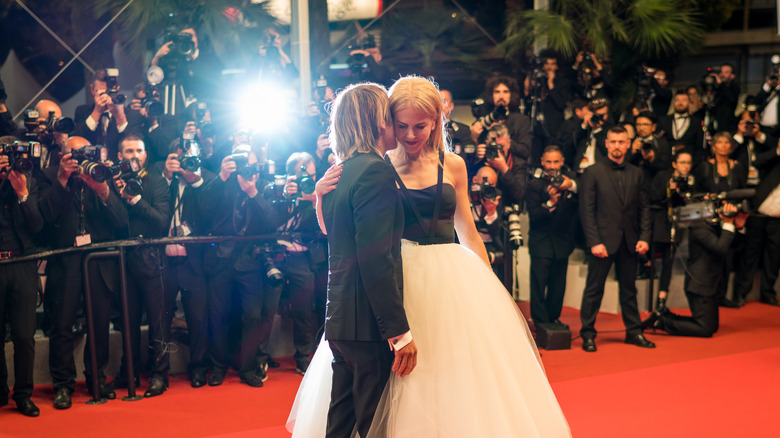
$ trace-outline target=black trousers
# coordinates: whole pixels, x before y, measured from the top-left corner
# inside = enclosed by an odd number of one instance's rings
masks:
[[[259,344],[256,356],[257,366],[264,366],[272,357],[269,351],[271,334],[275,317],[277,313],[284,285],[271,286],[269,282],[264,282],[263,287],[262,309],[261,314]]]
[[[189,367],[190,372],[207,370],[209,365],[207,357],[208,345],[208,296],[206,278],[202,273],[202,269],[197,269],[191,264],[195,262],[190,257],[166,257],[163,273],[165,281],[165,294],[168,299],[175,302],[176,293],[181,292],[188,332],[190,356]],[[171,318],[166,325],[170,328]],[[171,302],[171,310],[175,303]]]
[[[6,323],[10,322],[11,338],[14,348],[14,384],[13,399],[17,401],[31,397],[34,385],[33,377],[34,369],[36,318],[35,312],[37,293],[37,267],[35,262],[24,262],[20,263],[0,265],[0,339],[4,342],[6,334]],[[9,389],[7,385],[8,371],[6,365],[5,349],[3,343],[0,347],[0,395],[8,395]]]
[[[349,437],[356,426],[361,437],[367,436],[377,407],[390,373],[394,356],[388,347],[387,341],[372,342],[338,341],[332,340],[329,343],[334,356],[332,364],[333,376],[331,394],[326,433],[326,438],[342,438]]]
[[[47,285],[44,297],[44,310],[46,319],[50,329],[49,360],[50,372],[54,389],[67,388],[72,392],[75,388],[76,368],[73,354],[75,339],[73,329],[81,303],[83,284],[82,254],[51,257],[47,263]],[[113,263],[115,269],[117,261],[97,260],[90,263],[90,282],[93,301],[93,311],[95,315],[96,344],[99,370],[103,369],[108,360],[108,330],[111,313],[112,290],[118,290],[118,280],[110,274],[102,275],[103,268],[116,273],[116,269],[109,270],[109,265]],[[89,348],[85,352],[85,364],[89,367]]]
[[[776,296],[774,289],[780,267],[780,218],[774,218],[761,215],[750,215],[747,220],[746,227],[745,244],[737,268],[734,284],[734,296],[745,298],[751,290],[756,271],[761,268],[761,278],[760,287],[761,299],[769,299]]]
[[[664,291],[668,292],[671,280],[673,266],[674,248],[671,243],[665,242],[664,243],[656,242],[654,245],[654,251],[661,251],[661,270],[658,287],[658,291]]]
[[[94,325],[95,353],[97,361],[97,369],[92,371],[90,359],[92,352],[87,342],[84,352],[85,376],[89,385],[91,373],[96,373],[99,384],[104,384],[106,380],[105,370],[109,360],[109,345],[110,325],[113,309],[121,309],[120,290],[119,278],[102,274],[103,266],[110,264],[114,265],[112,272],[118,272],[118,262],[114,260],[100,260],[90,264],[89,275],[90,292]],[[130,298],[130,292],[128,292],[128,311],[131,316],[136,312],[137,303]],[[120,317],[120,322],[124,321]]]
[[[615,254],[611,254],[605,258],[595,257],[592,253],[588,253],[588,272],[582,302],[580,314],[582,325],[580,333],[583,338],[595,338],[596,334],[595,323],[603,296],[605,284],[610,268],[614,262],[619,286],[619,300],[621,308],[621,314],[626,330],[627,335],[631,336],[641,333],[641,323],[637,301],[637,290],[635,285],[638,255],[633,248],[628,248],[624,238]]]
[[[208,355],[214,370],[224,372],[228,369],[231,362],[229,338],[230,316],[232,293],[235,293],[236,302],[240,310],[240,339],[238,349],[237,367],[240,374],[254,371],[258,367],[255,358],[261,339],[260,323],[262,318],[263,286],[260,274],[257,270],[247,271],[238,271],[233,268],[234,259],[219,259],[215,274],[207,277],[208,287],[209,319],[210,336],[209,351]]]
[[[286,287],[285,294],[290,310],[290,314],[293,320],[293,340],[296,357],[308,356],[314,352],[316,331],[316,318],[313,311],[315,283],[315,273],[312,269],[308,252],[287,252],[283,269],[288,281]]]
[[[560,259],[532,256],[530,264],[530,306],[532,319],[536,324],[543,323],[551,323],[560,318],[565,291],[568,258]]]
[[[686,296],[688,300],[692,315],[690,317],[671,314],[662,314],[661,318],[664,329],[670,334],[680,336],[705,337],[710,337],[718,330],[719,324],[719,314],[718,303],[715,297],[711,296],[707,297],[686,292]]]

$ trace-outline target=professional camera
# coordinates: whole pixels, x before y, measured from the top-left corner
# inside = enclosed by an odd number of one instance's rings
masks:
[[[298,186],[299,194],[310,194],[314,193],[315,189],[315,180],[308,173],[305,166],[300,166],[301,174],[300,180],[297,181]]]
[[[37,142],[26,142],[16,141],[11,144],[4,144],[0,145],[0,154],[7,156],[9,161],[8,166],[10,169],[19,173],[30,174],[35,167],[35,163],[39,161],[41,154],[41,145]]]
[[[684,175],[672,176],[672,180],[676,185],[678,191],[682,193],[686,193],[690,191],[690,189],[694,187],[695,183],[695,177],[692,175],[682,176]]]
[[[590,119],[592,124],[597,125],[602,124],[605,120],[605,116],[604,116],[600,114],[594,114],[596,113],[592,114],[591,119]]]
[[[508,236],[509,243],[516,249],[523,245],[523,240],[522,229],[520,219],[521,210],[519,205],[513,204],[514,205],[504,207],[504,213]]]
[[[471,197],[470,198],[472,203],[480,202],[485,199],[495,201],[500,194],[496,186],[488,182],[488,177],[483,177],[483,181],[480,183],[472,183],[470,193]]]
[[[173,53],[183,57],[187,57],[195,52],[196,47],[192,35],[189,33],[175,33],[170,32],[166,37],[166,43],[171,41],[170,50]]]
[[[183,132],[181,140],[181,148],[183,152],[175,158],[180,162],[180,167],[185,170],[191,172],[197,172],[200,168],[202,163],[198,155],[199,147],[198,143],[194,139],[196,135],[192,132]]]
[[[130,196],[137,196],[143,192],[142,181],[143,178],[146,174],[146,170],[141,168],[140,163],[137,158],[127,160],[123,160],[107,167],[113,176],[117,176],[125,181],[125,193]]]
[[[648,140],[643,139],[641,142],[641,150],[646,153],[648,153],[652,151],[654,147],[654,142],[652,139]]]
[[[485,155],[485,159],[488,160],[493,159],[497,159],[500,155],[502,147],[494,140],[491,140],[486,146]]]
[[[267,175],[270,170],[268,164],[272,162],[270,160],[263,164],[257,162],[249,165],[249,153],[245,152],[238,152],[229,156],[236,164],[236,173],[249,181],[256,173],[264,177]]]
[[[281,252],[276,251],[273,244],[267,242],[260,245],[255,246],[254,253],[257,258],[262,261],[265,274],[269,286],[274,287],[279,287],[285,283],[285,278],[283,273],[277,266],[277,256]]]
[[[484,99],[478,98],[471,103],[471,110],[473,115],[483,126],[487,128],[508,118],[510,113],[508,107],[504,106],[495,106],[490,112],[490,106]]]
[[[677,224],[682,225],[686,225],[696,221],[716,219],[722,212],[722,208],[724,203],[734,204],[738,206],[738,212],[749,212],[749,207],[747,201],[755,195],[755,189],[736,189],[717,194],[703,193],[691,195],[689,199],[697,201],[673,209]],[[724,214],[725,217],[734,217],[736,213]]]
[[[118,80],[119,72],[118,68],[106,68],[106,74],[105,81],[107,85],[107,89],[104,94],[108,94],[111,98],[113,103],[119,105],[123,104],[126,100],[126,96],[119,93],[119,87]]]
[[[102,163],[106,160],[107,150],[102,146],[98,146],[88,145],[71,151],[71,157],[79,162],[79,173],[87,175],[97,182],[101,183],[109,179],[112,175],[111,169]]]
[[[564,177],[561,173],[557,173],[553,175],[547,174],[544,175],[544,179],[548,181],[548,185],[553,188],[559,189],[561,186],[565,181]]]
[[[361,53],[354,53],[347,58],[347,63],[352,74],[358,74],[362,72],[365,61],[365,55]],[[348,46],[348,53],[357,50],[365,50],[377,48],[374,36],[371,34],[367,34],[360,42],[359,44]]]

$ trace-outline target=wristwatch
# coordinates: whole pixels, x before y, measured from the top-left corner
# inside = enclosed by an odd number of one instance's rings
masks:
[[[21,204],[26,202],[28,198],[28,195],[23,195],[23,196],[19,198],[18,202]]]
[[[550,202],[552,201],[548,200],[544,205],[546,208],[551,209],[556,205]]]

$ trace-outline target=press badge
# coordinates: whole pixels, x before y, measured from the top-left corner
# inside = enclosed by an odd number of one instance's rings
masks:
[[[77,235],[75,239],[75,244],[74,246],[78,247],[87,245],[91,244],[91,238],[90,234],[85,234],[81,235]]]
[[[753,186],[758,185],[759,181],[759,175],[758,171],[754,166],[750,166],[748,172],[747,184]]]

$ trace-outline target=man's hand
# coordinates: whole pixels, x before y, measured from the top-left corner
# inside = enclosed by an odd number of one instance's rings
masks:
[[[133,199],[133,196],[128,196],[130,195],[126,194],[124,190],[126,186],[126,182],[123,178],[115,177],[115,186],[119,193],[122,198],[128,200]]]
[[[721,209],[718,213],[721,220],[724,223],[734,224],[736,215],[738,209],[735,205],[728,203],[724,203]]]
[[[482,133],[485,129],[481,122],[477,121],[472,124],[470,130],[471,135],[473,143],[478,143],[478,140]]]
[[[486,160],[487,164],[494,169],[501,175],[502,175],[508,171],[509,167],[502,151],[499,151],[498,157]]]
[[[607,250],[604,244],[598,244],[591,247],[591,251],[594,256],[601,258],[605,258],[609,255],[608,254]]]
[[[25,174],[13,170],[9,172],[7,177],[10,182],[12,187],[17,195],[17,197],[21,199],[21,198],[29,195],[27,187],[27,178]]]
[[[245,192],[250,198],[254,198],[258,193],[257,186],[256,188],[256,183],[258,179],[259,174],[254,174],[251,179],[247,180],[243,176],[239,175],[237,177],[241,190]]]
[[[559,186],[558,191],[561,192],[572,189],[574,185],[574,181],[565,175],[562,175],[564,182]]]
[[[559,202],[561,195],[562,191],[557,188],[548,185],[547,190],[549,197],[550,204],[555,205]]]
[[[632,153],[632,154],[636,154],[637,153],[641,150],[643,141],[637,137],[633,142],[631,147]]]
[[[109,197],[110,190],[107,182],[105,181],[101,183],[97,182],[89,176],[84,174],[79,173],[79,178],[84,181],[86,185],[96,193],[103,202],[107,201]]]
[[[9,157],[6,155],[4,155],[0,154],[0,171],[1,171],[7,167],[8,167],[9,163]]]
[[[233,160],[231,156],[227,156],[222,160],[220,173],[218,174],[223,181],[227,181],[231,174],[237,170],[235,161]]]
[[[649,249],[649,244],[646,242],[641,240],[637,242],[635,249],[638,254],[643,254],[647,253]]]
[[[60,164],[57,176],[58,180],[63,187],[67,186],[68,179],[70,178],[71,174],[78,172],[79,164],[77,160],[72,158],[72,154],[70,153],[64,155],[63,157],[60,152]]]
[[[394,351],[395,357],[392,367],[392,371],[399,377],[404,377],[412,372],[412,370],[416,367],[417,361],[417,348],[413,339],[412,341],[401,349]]]
[[[167,157],[165,162],[164,173],[165,178],[169,180],[173,178],[173,173],[179,173],[182,171],[180,163],[178,159],[178,154],[174,153],[170,153]]]
[[[491,199],[483,197],[481,199],[481,203],[485,210],[486,216],[490,216],[496,213],[498,205],[500,204],[501,197],[498,195],[495,199]]]
[[[161,46],[154,56],[153,60],[151,61],[151,65],[153,66],[157,66],[161,58],[169,54],[171,50],[170,47],[173,43],[172,41]]]
[[[298,186],[297,181],[293,178],[289,178],[286,183],[285,187],[284,192],[287,198],[295,198],[298,192]]]

